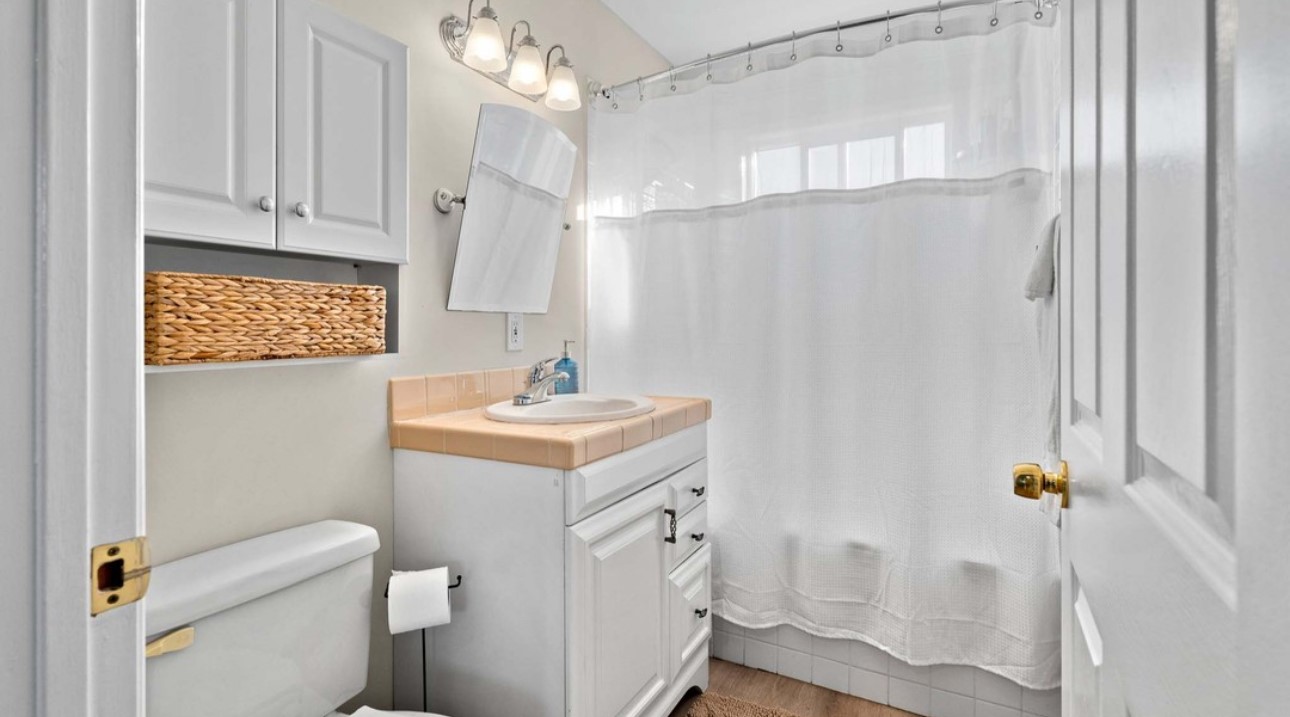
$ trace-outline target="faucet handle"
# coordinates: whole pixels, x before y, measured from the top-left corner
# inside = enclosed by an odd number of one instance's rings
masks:
[[[529,381],[530,387],[536,384],[545,377],[546,366],[559,360],[560,357],[551,357],[540,361],[534,364],[530,370]]]

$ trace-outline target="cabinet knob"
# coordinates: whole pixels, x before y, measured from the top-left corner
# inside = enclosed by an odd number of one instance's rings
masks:
[[[697,617],[701,619],[705,618],[708,614],[709,610],[706,608],[701,609],[696,609],[694,612]]]
[[[262,212],[270,213],[274,211],[275,207],[275,203],[273,198],[266,195],[264,195],[259,198],[258,205]]]
[[[694,495],[698,497],[702,497],[706,492],[706,486],[699,487],[690,489]]]
[[[311,210],[308,204],[303,202],[297,202],[294,207],[294,212],[298,217],[307,218],[310,216]]]
[[[691,536],[692,540],[696,542],[702,542],[705,537],[705,533],[702,532],[698,533],[692,533]]]

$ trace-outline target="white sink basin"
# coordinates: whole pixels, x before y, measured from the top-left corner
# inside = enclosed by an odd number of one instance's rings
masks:
[[[565,394],[552,396],[548,402],[517,407],[509,401],[492,404],[485,409],[485,417],[502,422],[556,424],[617,420],[650,413],[656,408],[654,402],[645,396],[607,396],[591,394]]]

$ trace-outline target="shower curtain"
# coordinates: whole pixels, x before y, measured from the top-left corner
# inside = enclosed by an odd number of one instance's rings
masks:
[[[890,31],[881,25],[832,37],[780,47],[725,65],[671,83],[598,97],[589,116],[588,378],[593,391],[710,396],[710,522],[715,545],[714,612],[747,628],[789,624],[819,636],[864,640],[911,664],[974,664],[1036,689],[1057,686],[1060,674],[1057,532],[1033,506],[1010,495],[1011,464],[1044,457],[1047,381],[1023,287],[1041,229],[1056,211],[1058,40],[1053,17],[1033,18],[1034,5],[1009,6],[996,24],[988,6],[939,20],[925,15]]]

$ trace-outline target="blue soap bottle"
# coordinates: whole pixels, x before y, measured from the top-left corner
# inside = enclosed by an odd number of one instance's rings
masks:
[[[554,371],[567,373],[569,378],[556,381],[554,387],[556,394],[574,394],[580,391],[579,384],[578,363],[571,358],[568,346],[576,341],[570,340],[564,340],[564,348],[561,359],[554,365]]]

